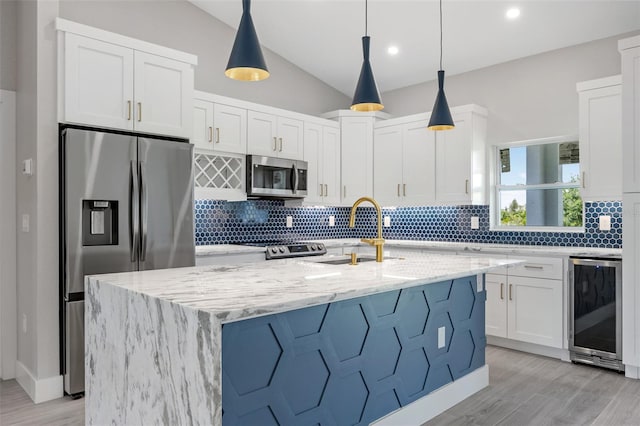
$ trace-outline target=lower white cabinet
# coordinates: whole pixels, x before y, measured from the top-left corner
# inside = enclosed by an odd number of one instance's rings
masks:
[[[550,279],[548,270],[541,269],[540,264],[548,264],[555,267],[557,263],[563,264],[562,259],[531,259],[523,264],[516,266],[525,276],[513,275],[513,268],[509,268],[507,274],[486,274],[485,283],[487,292],[486,313],[486,335],[504,338],[556,348],[563,348],[564,325],[563,318],[563,275],[562,268],[557,268],[557,274]],[[531,264],[531,268],[525,268]]]

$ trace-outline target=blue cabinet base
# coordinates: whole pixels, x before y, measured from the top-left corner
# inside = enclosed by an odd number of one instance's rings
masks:
[[[346,300],[263,317],[225,324],[222,331],[222,389],[223,425],[366,425],[485,365],[485,289],[476,275],[463,278]]]

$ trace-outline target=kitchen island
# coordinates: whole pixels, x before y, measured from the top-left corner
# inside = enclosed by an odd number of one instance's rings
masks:
[[[485,340],[484,323],[485,292],[483,274],[494,268],[519,261],[495,259],[421,254],[352,266],[322,263],[335,257],[290,259],[241,265],[199,267],[112,274],[87,277],[85,321],[86,424],[210,424],[214,425],[367,424],[381,418],[380,424],[420,424],[487,385],[489,372],[484,359]]]

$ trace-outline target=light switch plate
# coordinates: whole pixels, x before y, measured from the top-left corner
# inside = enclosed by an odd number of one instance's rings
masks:
[[[289,228],[293,227],[293,223],[292,216],[287,216],[286,219],[286,227]]]
[[[599,230],[602,231],[610,231],[611,229],[611,217],[607,215],[601,215],[603,216],[599,216]]]
[[[384,216],[383,225],[385,227],[390,227],[391,225],[391,220],[390,216]]]
[[[479,229],[479,217],[475,216],[472,216],[471,219],[471,228],[472,230],[476,230]]]
[[[329,217],[329,225],[330,227],[334,227],[335,225],[335,216],[331,215]]]

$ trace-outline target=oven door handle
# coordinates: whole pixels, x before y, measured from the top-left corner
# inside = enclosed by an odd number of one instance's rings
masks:
[[[298,180],[299,180],[298,176],[298,172],[295,164],[292,165],[291,174],[291,180],[292,190],[293,194],[296,194],[298,187]]]

